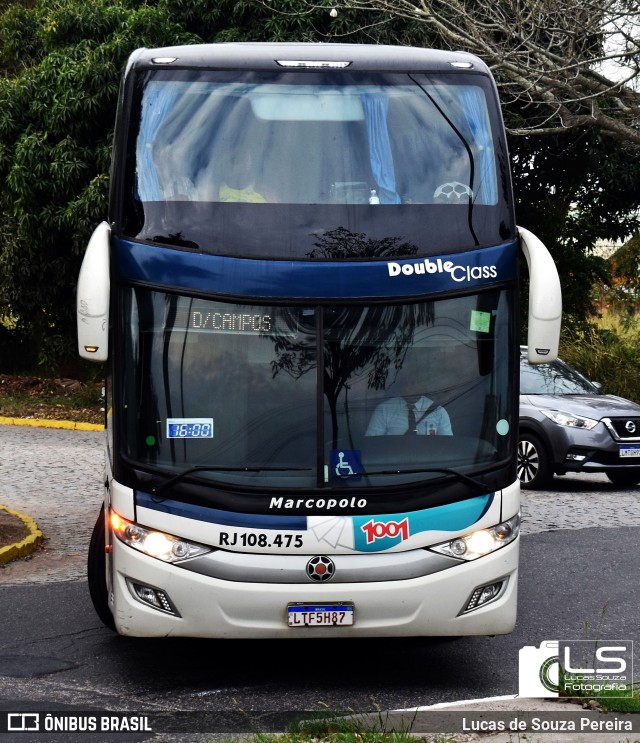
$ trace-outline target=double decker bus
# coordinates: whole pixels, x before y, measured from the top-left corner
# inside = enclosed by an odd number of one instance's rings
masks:
[[[415,48],[340,44],[233,43],[136,50],[123,75],[115,131],[108,218],[95,228],[79,276],[77,298],[79,354],[106,365],[106,494],[92,535],[88,560],[89,590],[102,622],[124,635],[241,638],[492,635],[511,632],[516,619],[519,537],[519,483],[517,479],[519,332],[519,269],[523,254],[529,267],[528,342],[530,361],[549,362],[557,355],[561,308],[558,276],[552,258],[536,236],[516,226],[505,133],[494,81],[486,65],[473,55]]]

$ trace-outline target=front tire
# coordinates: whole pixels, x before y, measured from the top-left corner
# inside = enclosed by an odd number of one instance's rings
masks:
[[[517,463],[517,474],[522,489],[542,489],[549,485],[553,477],[553,471],[550,459],[544,446],[538,437],[530,433],[523,433],[519,436]]]
[[[608,478],[612,483],[621,487],[632,487],[636,485],[640,482],[640,470],[636,469],[632,470],[612,470],[605,472]]]
[[[115,631],[115,622],[108,603],[108,589],[106,575],[105,532],[105,518],[104,509],[101,509],[90,539],[87,569],[88,586],[91,599],[98,616],[105,626]]]

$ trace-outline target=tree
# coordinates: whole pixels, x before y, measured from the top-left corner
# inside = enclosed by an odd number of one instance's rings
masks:
[[[330,414],[332,447],[336,449],[338,440],[338,404],[342,395],[347,393],[357,372],[366,372],[368,389],[384,390],[389,380],[404,364],[407,350],[411,345],[417,329],[422,326],[432,325],[434,320],[433,303],[416,305],[373,306],[365,308],[335,308],[328,310],[325,319],[325,327],[328,331],[323,348],[323,388]],[[292,332],[287,334],[276,334],[272,336],[276,358],[271,362],[273,375],[284,372],[297,379],[316,370],[317,356],[315,347],[300,339],[296,331],[298,327],[298,314],[296,310],[290,310],[288,320]],[[340,328],[340,333],[332,333],[330,328]]]
[[[86,3],[77,0],[41,1],[33,7],[14,6],[4,13],[0,22],[0,35],[3,45],[4,77],[0,79],[0,179],[4,185],[0,193],[0,317],[8,318],[33,343],[38,343],[40,361],[46,363],[74,356],[75,288],[81,257],[91,230],[106,214],[106,206],[111,137],[120,73],[129,53],[138,46],[193,41],[195,37],[170,20],[163,8],[121,0]]]
[[[91,230],[106,216],[111,141],[120,75],[129,54],[136,48],[186,43],[249,40],[325,40],[337,36],[355,41],[366,38],[385,41],[384,33],[396,33],[394,23],[375,36],[357,30],[370,25],[363,13],[344,13],[337,22],[322,10],[309,12],[299,0],[282,0],[277,14],[257,0],[161,0],[149,4],[134,0],[35,0],[27,0],[24,5],[9,5],[0,18],[0,41],[2,45],[2,65],[0,75],[0,177],[4,185],[0,193],[0,328],[9,323],[22,340],[37,348],[40,361],[54,368],[63,359],[75,361],[75,287],[81,259]]]
[[[332,0],[327,4],[303,0],[308,12],[324,9],[338,20],[346,13],[366,12],[370,23],[366,30],[403,43],[403,37],[395,35],[405,21],[416,39],[422,26],[422,46],[465,50],[476,54],[488,63],[499,86],[510,147],[518,223],[539,235],[550,249],[562,276],[565,322],[581,324],[596,310],[590,288],[609,279],[610,266],[594,252],[598,238],[621,239],[637,231],[640,184],[640,95],[632,88],[640,68],[639,3],[635,0],[516,0],[482,3],[472,0]],[[269,0],[263,0],[263,5],[277,6]]]
[[[612,310],[619,316],[625,325],[630,325],[637,322],[637,315],[640,308],[640,233],[636,233],[633,237],[626,242],[610,256],[611,274],[610,281],[602,286],[599,298],[602,308]]]
[[[564,325],[580,325],[596,311],[595,298],[591,291],[592,287],[610,283],[611,265],[595,251],[598,240],[622,240],[637,230],[638,195],[640,191],[640,159],[631,152],[629,146],[590,130],[586,132],[575,131],[541,137],[525,137],[511,136],[509,142],[512,165],[517,221],[540,237],[554,256],[562,282]]]
[[[636,0],[618,6],[604,0],[599,16],[591,0],[582,3],[584,19],[579,23],[577,0],[512,0],[509,11],[470,0],[431,2],[336,0],[336,8],[300,0],[96,0],[25,0],[24,5],[0,4],[0,179],[0,330],[4,319],[30,348],[37,348],[40,361],[53,365],[75,358],[75,289],[81,258],[91,231],[106,215],[111,140],[119,79],[128,55],[137,47],[196,42],[283,40],[345,41],[464,47],[481,54],[492,66],[504,93],[506,125],[519,136],[510,137],[519,222],[543,237],[559,260],[574,272],[580,267],[579,282],[572,280],[564,305],[580,317],[588,311],[585,286],[604,269],[588,252],[597,237],[620,237],[631,233],[629,212],[637,206],[640,178],[635,139],[629,134],[625,143],[608,135],[634,130],[626,107],[634,102],[625,89],[613,86],[592,98],[568,95],[566,84],[552,84],[553,73],[577,82],[599,80],[588,71],[605,45],[603,25],[616,6],[627,20]],[[564,108],[549,120],[553,108],[549,92],[575,116],[583,114],[588,101],[607,115],[590,126],[577,127],[578,119],[562,119]],[[634,64],[632,26],[628,26],[628,54],[617,59]],[[569,36],[576,59],[568,66]],[[562,134],[549,134],[552,129],[562,120]],[[553,53],[566,57],[552,68]],[[533,22],[550,24],[543,34]],[[608,118],[619,120],[617,133]],[[518,63],[519,78],[510,68]],[[435,20],[428,19],[431,4]],[[529,132],[547,132],[536,138]]]
[[[637,297],[640,295],[640,234],[636,234],[613,254],[611,258],[613,265],[613,276]]]
[[[572,128],[594,127],[618,139],[640,145],[640,96],[630,84],[637,79],[640,69],[640,5],[638,0],[501,0],[495,2],[478,2],[474,0],[335,0],[335,9],[359,10],[378,13],[380,22],[402,20],[423,25],[427,36],[439,47],[469,51],[481,56],[493,70],[505,105],[515,102],[526,108],[526,116],[518,122],[510,122],[512,133],[557,134]]]

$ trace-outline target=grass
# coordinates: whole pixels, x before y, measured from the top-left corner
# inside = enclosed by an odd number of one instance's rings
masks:
[[[255,743],[421,743],[454,743],[458,740],[457,736],[444,735],[426,736],[417,736],[409,732],[349,731],[324,730],[313,733],[298,733],[294,732],[277,735],[258,734],[249,740]]]
[[[457,743],[461,740],[468,740],[468,736],[446,733],[420,735],[412,732],[411,725],[399,730],[390,730],[384,713],[379,712],[365,717],[372,722],[363,724],[359,715],[342,717],[328,713],[300,721],[291,725],[288,732],[281,734],[256,733],[241,738],[249,743]],[[613,698],[605,692],[596,699],[600,712],[624,713],[636,713],[640,711],[640,685],[636,684],[628,698]],[[546,736],[541,738],[531,733],[507,732],[512,743],[528,741],[532,743],[546,740]],[[593,697],[583,697],[584,707],[591,707],[588,703]],[[237,739],[229,739],[229,743],[237,743]],[[562,706],[558,706],[558,711],[562,713]]]
[[[456,743],[459,736],[452,734],[417,735],[411,731],[411,725],[397,729],[390,729],[388,716],[378,708],[376,713],[364,715],[341,715],[328,711],[311,714],[303,719],[291,724],[288,732],[280,734],[257,733],[245,739],[255,743]]]
[[[442,735],[428,736],[417,736],[411,733],[383,732],[354,732],[325,732],[318,735],[314,734],[287,733],[279,735],[258,734],[250,739],[254,743],[421,743],[454,743],[458,740],[457,736]]]
[[[384,712],[375,704],[376,713],[368,714],[337,715],[328,711],[297,722],[292,726],[286,740],[279,743],[298,743],[302,740],[322,741],[328,743],[403,743],[416,740],[416,736],[411,732],[416,713],[408,724],[401,721],[400,728],[396,729],[394,724],[390,724],[389,714]],[[438,735],[421,738],[436,743],[455,743],[456,738],[448,735]]]
[[[620,713],[640,713],[640,682],[633,682],[626,691],[614,690],[604,690],[594,693],[576,691],[574,699],[577,699],[583,706],[590,707],[594,706],[599,709],[605,712]],[[578,681],[578,677],[573,676],[573,680]],[[587,686],[590,680],[585,679]]]
[[[618,696],[621,692],[614,692],[604,691],[593,697],[598,704],[609,712],[628,713],[640,713],[640,682],[635,682],[629,691],[627,696]]]
[[[82,383],[76,380],[60,378],[50,379],[27,375],[14,375],[0,374],[0,417],[54,420],[63,420],[99,424],[104,423],[104,414],[102,394],[102,384],[98,382]]]

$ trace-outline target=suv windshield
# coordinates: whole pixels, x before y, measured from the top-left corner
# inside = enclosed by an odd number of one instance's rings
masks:
[[[508,441],[512,425],[507,292],[496,290],[437,301],[389,306],[270,306],[226,303],[135,288],[121,290],[127,326],[123,328],[124,350],[123,372],[124,452],[130,462],[176,475],[190,468],[203,468],[196,477],[252,488],[333,489],[385,486],[441,477],[444,470],[473,471],[508,458]]]
[[[520,394],[533,395],[539,394],[552,395],[588,395],[598,394],[598,390],[587,380],[575,370],[563,362],[557,361],[550,364],[530,365],[525,358],[521,358],[520,367]]]

